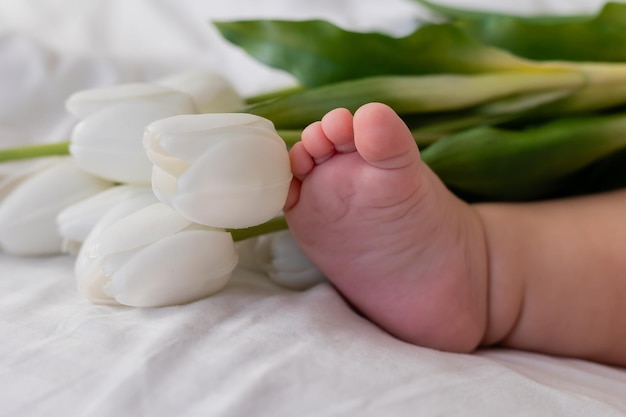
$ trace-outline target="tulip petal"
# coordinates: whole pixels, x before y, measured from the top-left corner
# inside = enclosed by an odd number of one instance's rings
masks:
[[[116,272],[126,264],[135,256],[145,248],[142,246],[131,250],[122,251],[118,252],[113,252],[105,256],[98,258],[103,260],[101,266],[101,270],[103,274],[108,278],[104,283],[104,287],[109,285],[111,278]]]
[[[172,201],[173,207],[191,221],[207,226],[228,229],[237,229],[250,227],[264,223],[276,217],[282,209],[289,187],[289,183],[271,188],[241,190],[229,192],[211,193],[213,192],[180,194]]]
[[[112,187],[79,202],[69,206],[59,213],[56,220],[59,232],[62,237],[72,241],[83,242],[87,237],[97,222],[105,213],[122,200],[145,188],[128,185],[120,185]]]
[[[157,241],[134,255],[125,265],[115,272],[109,284],[105,288],[106,292],[124,305],[140,307],[154,307],[187,303],[210,295],[225,287],[237,262],[237,255],[230,234],[218,231],[194,230],[182,232]]]
[[[156,140],[161,143],[162,147],[170,152],[177,145],[179,137],[187,135],[195,135],[215,129],[226,128],[231,127],[236,128],[248,126],[255,126],[274,131],[274,126],[272,122],[267,119],[254,115],[246,113],[214,113],[212,114],[181,114],[155,121],[146,127],[146,132]]]
[[[271,281],[285,288],[300,291],[308,289],[320,283],[325,281],[325,276],[317,268],[311,268],[293,271],[289,271],[271,268],[265,270]]]
[[[174,108],[184,107],[190,110],[186,113],[196,113],[196,108],[191,97],[183,92],[172,89],[165,86],[143,83],[130,83],[106,87],[83,90],[76,93],[69,97],[66,103],[66,108],[70,114],[82,119],[105,108],[122,103],[127,103],[138,100],[141,101],[147,100],[152,101],[157,101]]]
[[[80,271],[81,275],[77,275],[78,292],[95,304],[119,304],[116,300],[104,291],[104,287],[110,282],[110,277],[105,274],[102,267],[103,263],[103,258],[99,258],[92,260],[83,267]]]
[[[162,149],[158,143],[145,149],[149,160],[156,166],[175,177],[177,177],[183,173],[190,165],[188,162],[169,155],[166,151]]]
[[[174,198],[178,189],[177,184],[178,179],[156,165],[153,167],[152,178],[152,186],[155,196],[162,202],[170,206],[172,205],[172,198]]]
[[[273,282],[284,287],[296,290],[303,290],[308,288],[325,280],[325,276],[308,258],[302,251],[290,232],[288,230],[258,237],[256,244],[256,260],[261,269],[265,271]]]
[[[279,145],[272,141],[257,140],[253,137],[243,136],[216,144],[212,151],[204,154],[178,179],[178,192],[171,201],[174,208],[192,221],[209,226],[227,228],[242,228],[264,223],[279,214],[284,205],[292,176],[287,152],[283,144]]]
[[[192,97],[199,113],[218,113],[222,112],[235,111],[243,108],[245,104],[244,99],[240,96],[232,84],[223,76],[214,72],[204,71],[191,71],[172,75],[159,80],[156,83],[185,93]]]
[[[132,213],[112,224],[98,235],[91,243],[91,248],[88,257],[97,257],[106,256],[112,253],[132,250],[146,245],[182,230],[190,225],[190,221],[185,218],[166,205],[160,203],[156,203]]]
[[[135,191],[127,195],[126,198],[121,199],[102,216],[94,226],[86,239],[86,241],[95,239],[98,236],[107,228],[121,219],[133,213],[158,202],[156,197],[150,188],[144,187],[137,187]]]
[[[235,127],[231,126],[216,128],[209,130],[193,132],[187,132],[179,135],[171,136],[160,136],[160,143],[161,147],[154,147],[155,152],[159,152],[168,156],[178,158],[190,164],[194,163],[203,154],[212,151],[215,146],[222,142],[228,143],[235,139],[245,136],[252,138],[255,142],[260,141],[265,141],[274,142],[283,149],[286,149],[286,145],[282,139],[278,136],[274,130],[270,130],[263,126],[255,125]],[[158,159],[150,158],[154,164],[160,164]],[[229,157],[229,155],[224,155],[224,157]],[[236,152],[241,151],[238,148]]]
[[[75,160],[79,163],[84,170],[102,178],[117,182],[139,185],[149,185],[151,181],[151,171],[152,165],[143,151],[125,152],[121,149],[104,150],[74,145],[70,145],[70,152]]]

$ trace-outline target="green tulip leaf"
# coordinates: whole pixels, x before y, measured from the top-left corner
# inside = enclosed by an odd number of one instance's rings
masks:
[[[444,137],[423,151],[422,158],[452,190],[462,195],[484,200],[528,200],[542,198],[558,191],[569,177],[618,151],[626,149],[626,114],[560,119],[536,127],[520,130],[508,130],[491,127],[479,127]]]
[[[458,9],[423,0],[416,1],[445,16],[459,28],[476,39],[489,45],[509,51],[518,56],[536,60],[598,61],[607,62],[619,62],[626,61],[626,4],[610,2],[605,5],[598,14],[586,16],[547,16],[525,17],[495,13]]]
[[[320,119],[329,111],[338,107],[344,107],[352,111],[369,102],[381,102],[391,106],[399,115],[424,114],[435,114],[445,112],[457,112],[457,116],[465,117],[469,114],[460,115],[459,111],[475,109],[486,117],[499,117],[522,112],[571,94],[585,86],[585,75],[575,70],[547,69],[545,71],[521,72],[507,72],[471,75],[461,75],[445,74],[410,76],[383,76],[362,78],[340,82],[303,90],[288,95],[251,106],[245,111],[271,120],[277,129],[298,129]]]
[[[452,24],[428,25],[421,27],[406,37],[395,37],[380,33],[366,33],[347,31],[323,20],[297,21],[265,20],[250,20],[252,21],[213,22],[223,37],[233,44],[244,49],[249,55],[268,66],[286,71],[296,78],[303,86],[314,87],[351,79],[385,75],[415,75],[445,73],[469,74],[489,72],[534,69],[536,64],[514,56],[506,51],[483,45]]]
[[[451,6],[447,6],[426,0],[415,0],[416,2],[437,13],[449,19],[464,20],[484,20],[493,17],[504,17],[509,18],[513,17],[526,22],[550,24],[569,22],[578,22],[590,20],[591,16],[587,15],[546,15],[514,16],[509,14],[490,11],[484,11],[476,9],[463,9]]]

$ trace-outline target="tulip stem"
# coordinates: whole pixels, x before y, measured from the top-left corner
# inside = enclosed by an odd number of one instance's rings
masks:
[[[30,159],[40,157],[60,155],[69,155],[69,146],[70,142],[58,142],[60,143],[43,144],[31,145],[20,147],[4,149],[0,149],[0,162],[12,161],[15,160]]]
[[[248,228],[242,229],[230,229],[228,230],[232,235],[234,241],[239,241],[259,236],[270,233],[288,229],[286,221],[284,217],[280,216],[260,225],[254,226]]]

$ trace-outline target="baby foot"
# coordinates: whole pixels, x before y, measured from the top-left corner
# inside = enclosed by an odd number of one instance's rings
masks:
[[[354,306],[370,319],[392,334],[411,343],[444,350],[466,352],[477,348],[485,334],[487,323],[487,258],[481,221],[472,208],[455,197],[422,161],[410,131],[392,109],[380,103],[372,103],[361,107],[353,116],[347,109],[336,109],[305,129],[299,142],[290,151],[294,179],[285,208],[286,219],[293,234],[304,251]]]

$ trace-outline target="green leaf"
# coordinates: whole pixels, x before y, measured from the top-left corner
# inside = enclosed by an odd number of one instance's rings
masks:
[[[568,177],[619,150],[626,148],[626,113],[618,115],[561,119],[541,126],[520,131],[516,131],[485,127],[476,128],[442,138],[422,152],[422,158],[440,177],[446,185],[459,194],[471,196],[476,199],[517,200],[527,200],[545,197],[557,191]]]
[[[598,14],[590,16],[555,16],[521,17],[503,14],[473,11],[441,6],[424,0],[416,0],[419,2],[451,19],[457,26],[476,39],[489,45],[507,50],[519,56],[535,60],[597,61],[608,62],[619,62],[626,61],[626,3],[607,3]]]
[[[587,84],[585,75],[577,71],[569,70],[547,70],[543,72],[512,72],[472,75],[452,75],[390,76],[370,77],[331,84],[299,92],[250,107],[245,111],[271,120],[278,129],[298,129],[322,118],[327,112],[335,108],[343,107],[352,111],[369,102],[381,102],[388,105],[401,115],[455,111],[479,106],[494,100],[517,98],[517,108],[523,107],[521,96],[525,94],[535,98],[533,104],[545,102],[537,99],[537,94],[560,93],[550,97],[554,99],[564,94],[571,94]],[[499,109],[494,102],[490,109],[480,110],[486,115],[492,117],[498,115],[497,111],[510,113],[513,101],[501,102]]]
[[[426,0],[414,0],[418,3],[440,14],[449,19],[468,20],[482,20],[494,17],[514,17],[522,21],[536,23],[552,24],[557,23],[586,21],[590,19],[590,15],[550,15],[528,16],[513,16],[509,14],[487,11],[463,9],[455,7],[447,6]]]
[[[347,31],[328,22],[319,20],[304,21],[252,20],[253,21],[213,22],[227,41],[242,48],[251,56],[268,66],[284,70],[291,74],[304,86],[313,87],[351,79],[384,75],[411,75],[445,73],[470,74],[487,72],[537,69],[536,64],[514,56],[507,52],[481,44],[453,25],[449,24],[423,26],[408,36],[400,38],[378,33],[364,33]]]

